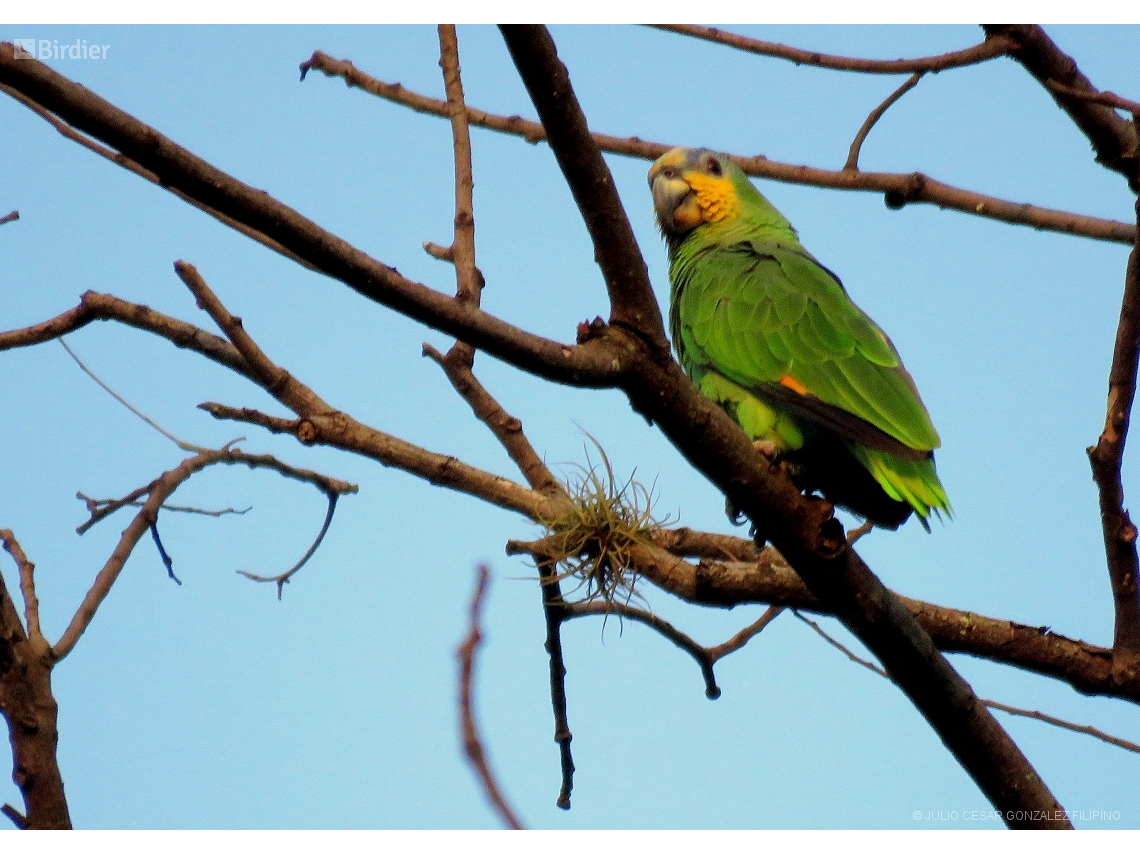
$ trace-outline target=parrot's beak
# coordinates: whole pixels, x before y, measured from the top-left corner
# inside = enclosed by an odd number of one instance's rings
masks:
[[[658,221],[663,231],[676,236],[684,235],[703,222],[703,213],[698,204],[696,196],[688,182],[684,179],[682,171],[670,156],[672,151],[654,163],[649,173],[649,180]]]

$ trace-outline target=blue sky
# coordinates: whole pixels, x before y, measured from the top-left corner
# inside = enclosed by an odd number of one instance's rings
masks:
[[[693,662],[642,627],[579,620],[564,629],[576,777],[572,811],[555,808],[559,779],[535,570],[502,554],[505,540],[538,534],[528,521],[373,463],[214,421],[194,407],[206,399],[285,414],[262,390],[162,340],[109,323],[70,335],[70,345],[106,382],[182,439],[209,446],[247,434],[244,445],[361,485],[345,500],[322,547],[282,599],[232,572],[280,573],[304,552],[324,516],[320,493],[262,472],[207,471],[177,493],[178,503],[254,509],[216,520],[165,514],[161,531],[183,585],[170,582],[150,542],[141,543],[77,650],[56,669],[61,765],[75,825],[90,828],[497,828],[461,755],[455,712],[455,658],[477,562],[494,569],[478,683],[480,725],[503,787],[528,825],[547,828],[837,828],[996,827],[960,817],[989,805],[910,704],[889,683],[851,663],[788,613],[717,669],[724,696],[710,703]],[[1113,621],[1095,495],[1084,450],[1100,433],[1127,247],[1013,227],[923,205],[888,211],[880,195],[758,183],[900,349],[944,440],[937,462],[957,517],[928,536],[916,523],[864,538],[859,550],[888,585],[908,595],[1109,645]],[[18,208],[21,221],[0,227],[0,328],[26,326],[72,307],[86,289],[113,293],[209,328],[171,266],[190,260],[269,354],[333,404],[384,431],[514,478],[509,460],[419,349],[448,340],[256,245],[175,198],[66,140],[16,101],[0,99],[0,214]],[[422,241],[449,242],[453,207],[449,126],[316,75],[299,84],[296,65],[319,48],[382,79],[441,96],[434,27],[58,27],[19,25],[0,36],[110,44],[106,59],[50,64],[236,177],[273,195],[411,278],[451,292],[452,270],[422,252]],[[838,169],[856,128],[902,78],[844,74],[746,55],[647,29],[573,26],[552,29],[593,129]],[[35,564],[46,632],[57,638],[125,525],[125,516],[75,536],[86,514],[74,495],[120,496],[178,463],[180,452],[88,380],[57,344],[0,354],[5,416],[0,422],[0,526],[12,528]],[[1087,141],[1019,65],[1005,60],[927,77],[887,113],[863,147],[863,169],[926,174],[1004,198],[1129,221],[1133,199],[1121,178],[1094,164]],[[548,148],[473,129],[478,261],[487,278],[483,307],[529,330],[568,342],[578,322],[608,311],[585,230]],[[585,431],[600,440],[618,471],[656,484],[658,513],[706,530],[731,531],[720,496],[618,394],[549,386],[480,355],[476,372],[561,473],[584,461]],[[1120,813],[1101,827],[1140,828],[1140,758],[1081,735],[997,714],[1067,809]],[[951,657],[980,695],[1140,739],[1138,709],[982,661]],[[736,27],[804,48],[883,58],[932,54],[977,42],[976,27]],[[468,104],[502,114],[534,114],[496,30],[461,26],[460,47]],[[1140,27],[1054,27],[1049,31],[1097,86],[1136,98]],[[607,156],[662,302],[668,293],[664,246],[655,232],[643,161]],[[645,587],[652,608],[710,645],[756,619],[760,606],[721,612],[690,607]],[[1128,496],[1140,480],[1132,453],[1123,470]],[[18,790],[3,775],[0,800],[19,804]],[[11,591],[16,577],[6,554],[0,566]],[[911,819],[957,810],[959,821]]]

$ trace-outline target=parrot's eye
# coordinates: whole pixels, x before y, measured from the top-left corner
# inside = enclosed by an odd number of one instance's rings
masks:
[[[717,177],[721,176],[722,172],[721,166],[718,160],[714,158],[709,158],[707,165],[707,169],[710,175]]]

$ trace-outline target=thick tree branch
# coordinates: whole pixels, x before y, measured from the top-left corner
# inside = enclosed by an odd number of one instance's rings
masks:
[[[557,516],[560,505],[548,504],[562,489],[520,431],[513,431],[518,421],[503,411],[480,384],[467,388],[465,380],[457,375],[457,389],[519,462],[533,490],[443,454],[434,453],[368,427],[339,412],[328,418],[282,418],[251,409],[208,403],[200,406],[216,418],[257,425],[275,433],[290,435],[307,444],[328,443],[521,514],[536,522]],[[701,532],[685,527],[654,532],[653,541],[660,549],[638,559],[637,571],[665,590],[696,604],[728,607],[743,603],[772,603],[828,613],[775,550],[757,551],[751,539]],[[967,653],[1065,681],[1083,693],[1140,700],[1140,680],[1118,683],[1112,679],[1110,650],[1068,639],[1044,630],[906,598],[905,602],[942,650]],[[74,319],[89,305],[108,309],[100,315],[143,329],[194,351],[257,382],[251,370],[233,344],[205,331],[142,306],[88,291],[80,307],[32,328],[39,334],[28,335],[26,329],[0,333],[0,350],[46,341],[74,327]],[[83,528],[123,505],[106,503],[95,509],[96,517]],[[147,492],[149,484],[115,503],[130,503]],[[683,561],[677,556],[708,559],[699,566]]]
[[[658,29],[676,33],[724,45],[755,54],[788,60],[798,65],[805,65],[836,70],[880,74],[897,74],[933,72],[976,64],[1007,54],[1016,45],[1011,39],[998,35],[988,37],[984,42],[965,49],[924,58],[891,60],[879,60],[838,56],[800,49],[752,38],[706,26],[682,25],[651,25]]]
[[[26,632],[0,572],[0,712],[6,720],[13,756],[13,780],[21,792],[25,807],[23,814],[6,804],[4,812],[18,827],[36,829],[68,829],[71,825],[63,784],[56,757],[56,746],[58,741],[57,706],[51,690],[51,670],[53,662],[49,646],[42,634]],[[22,583],[31,580],[32,567],[11,530],[0,530],[0,539],[17,564]],[[34,592],[30,596],[25,584],[25,607],[31,625],[33,615],[38,624]]]
[[[1140,594],[1137,583],[1140,562],[1137,552],[1137,530],[1123,506],[1124,497],[1121,470],[1131,411],[1135,395],[1140,344],[1140,249],[1134,247],[1128,259],[1122,305],[1110,372],[1107,410],[1105,426],[1097,445],[1088,449],[1094,479],[1097,483],[1103,533],[1115,608],[1114,653],[1115,665],[1121,679],[1130,679],[1140,674]],[[1140,224],[1140,199],[1136,205],[1137,219]]]
[[[482,633],[480,627],[480,616],[490,577],[486,566],[479,566],[476,587],[471,600],[468,636],[456,652],[460,663],[459,684],[459,702],[462,740],[467,757],[478,776],[490,803],[506,826],[514,830],[519,830],[523,827],[516,814],[503,795],[491,770],[479,735],[474,712],[474,675],[476,652],[482,641]]]
[[[608,167],[599,155],[573,90],[565,66],[559,61],[553,41],[543,26],[501,26],[503,37],[547,132],[552,149],[580,210],[595,249],[595,258],[604,275],[611,306],[611,323],[631,330],[646,342],[653,356],[668,359],[670,348],[663,322],[646,267]]]
[[[903,174],[821,169],[809,166],[783,163],[758,156],[731,155],[731,159],[749,175],[788,183],[844,190],[884,193],[889,206],[899,208],[911,203],[927,203],[968,214],[1034,228],[1130,245],[1135,242],[1136,228],[1131,224],[1009,201],[945,184],[921,173]],[[346,60],[336,60],[317,50],[302,66],[303,71],[316,68],[328,76],[341,76],[347,85],[410,108],[417,112],[448,118],[448,103],[413,92],[397,83],[385,83],[362,72]],[[468,107],[469,124],[498,132],[521,137],[533,144],[547,139],[541,124],[516,116],[503,116]],[[668,144],[645,141],[635,137],[623,138],[594,133],[593,138],[602,151],[652,161],[673,147]]]
[[[1091,142],[1098,163],[1125,176],[1134,192],[1140,192],[1140,135],[1135,125],[1119,116],[1111,107],[1080,96],[1067,95],[1068,90],[1095,95],[1099,92],[1079,69],[1074,60],[1062,51],[1039,25],[985,25],[988,36],[1010,38],[1016,46],[1008,53],[1048,90],[1056,102],[1070,117]],[[1052,87],[1051,83],[1060,84],[1061,88]]]
[[[12,45],[0,42],[0,82],[15,89],[72,126],[103,141],[158,176],[164,188],[175,189],[278,242],[321,272],[345,283],[362,295],[471,344],[549,380],[586,386],[611,385],[617,373],[610,348],[597,341],[586,347],[573,347],[533,335],[476,308],[400,275],[396,270],[382,264],[268,195],[231,177],[88,90],[30,58],[14,59]]]
[[[155,173],[141,166],[130,158],[98,144],[83,134],[79,133],[31,99],[13,88],[0,84],[0,90],[30,109],[54,127],[60,134],[156,185],[163,186],[162,180]],[[182,200],[213,217],[242,234],[299,264],[312,270],[316,268],[261,232],[249,227],[202,203],[174,188],[167,188]],[[18,219],[18,212],[13,212],[13,219]]]

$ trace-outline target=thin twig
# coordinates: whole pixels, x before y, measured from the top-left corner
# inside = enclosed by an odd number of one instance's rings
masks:
[[[1137,530],[1123,506],[1124,498],[1121,469],[1140,362],[1140,247],[1134,247],[1128,259],[1121,310],[1109,378],[1109,388],[1105,425],[1097,445],[1088,449],[1094,480],[1097,484],[1103,535],[1115,609],[1114,650],[1114,671],[1120,676],[1135,676],[1140,670],[1140,591],[1137,584],[1140,562],[1137,551]],[[1140,225],[1140,199],[1136,204],[1137,221]]]
[[[1108,734],[1094,727],[1087,725],[1080,725],[1037,711],[1009,706],[992,700],[985,699],[981,701],[988,707],[1019,716],[1033,719],[1076,732],[1092,736],[1105,742],[1132,752],[1140,753],[1140,746],[1136,743]]]
[[[848,156],[843,168],[845,170],[858,171],[858,160],[862,145],[870,131],[885,112],[907,92],[918,83],[924,72],[915,72],[910,78],[899,87],[869,114],[857,133],[850,147]]]
[[[217,510],[212,510],[191,506],[172,505],[164,504],[161,510],[214,517],[220,517],[226,515],[243,515],[252,510],[252,505],[240,510],[231,507]],[[103,499],[95,499],[77,491],[76,497],[85,502],[89,511],[93,512],[107,505],[117,504],[117,507],[130,506],[141,507],[143,503],[139,501],[122,502],[121,500]]]
[[[928,203],[967,214],[1037,229],[1132,245],[1136,238],[1136,227],[1131,224],[1010,201],[945,184],[919,172],[907,174],[829,170],[771,160],[761,155],[754,156],[730,155],[731,159],[748,175],[789,183],[853,191],[883,192],[890,206],[897,209],[912,203]],[[421,113],[447,118],[450,114],[447,102],[414,92],[397,83],[387,83],[363,73],[347,60],[337,60],[317,50],[302,66],[303,70],[318,69],[328,76],[339,76],[348,85]],[[540,123],[513,116],[502,116],[468,106],[468,123],[489,130],[520,137],[533,144],[546,140],[546,132]],[[670,144],[592,133],[594,140],[603,151],[652,161],[672,148]]]
[[[328,506],[325,519],[317,536],[307,551],[299,561],[288,570],[275,576],[263,576],[240,570],[234,571],[243,576],[257,582],[272,582],[276,584],[278,601],[282,599],[283,586],[290,581],[290,578],[302,568],[318,549],[332,522],[339,494],[334,491],[327,492]]]
[[[228,444],[220,449],[205,449],[185,459],[176,467],[163,473],[133,498],[146,494],[147,498],[142,507],[123,532],[112,554],[99,572],[63,634],[51,651],[56,662],[68,655],[91,623],[99,607],[110,591],[142,535],[153,528],[162,505],[189,478],[206,467],[219,464],[232,465],[238,464],[275,471],[286,477],[313,484],[327,494],[357,493],[357,486],[310,470],[294,467],[266,454],[248,454]]]
[[[9,529],[0,529],[0,540],[17,565],[22,597],[24,601],[25,625],[28,638],[42,641],[44,637],[40,628],[39,606],[34,583],[34,564],[28,560],[13,532]]]
[[[156,520],[150,527],[152,538],[170,578],[180,586],[183,585],[181,581],[176,575],[173,570],[173,563],[162,542],[158,529]]]
[[[724,657],[744,647],[750,640],[761,632],[786,609],[781,606],[769,606],[761,616],[754,623],[743,629],[721,644],[706,649],[714,663]]]
[[[455,25],[439,25],[440,60],[448,101],[454,153],[455,202],[454,233],[451,256],[456,269],[457,287],[457,299],[478,305],[481,277],[476,267],[475,250],[475,223],[473,209],[473,178],[470,137],[460,69]]]
[[[1140,102],[1127,99],[1110,91],[1097,91],[1091,92],[1064,85],[1054,80],[1047,80],[1044,85],[1051,91],[1068,96],[1130,112],[1135,116],[1140,114]]]
[[[19,220],[20,216],[18,210],[14,210],[0,218],[0,225]]]
[[[540,561],[538,565],[545,620],[547,631],[545,646],[549,660],[550,692],[555,725],[554,739],[559,746],[561,774],[561,787],[555,804],[564,811],[571,809],[571,798],[575,768],[571,748],[573,736],[568,723],[566,684],[566,670],[561,639],[561,625],[568,617],[567,606],[563,599],[560,584],[554,563],[549,561]]]
[[[6,803],[0,807],[0,811],[11,820],[17,829],[24,830],[28,827],[26,817],[10,804]]]
[[[705,26],[681,25],[649,25],[655,28],[721,44],[755,54],[788,60],[798,65],[805,65],[836,70],[879,74],[924,73],[977,64],[1007,54],[1016,44],[1010,39],[1001,36],[988,38],[983,42],[968,48],[925,58],[890,60],[878,60],[838,56],[786,46],[782,44],[763,41]]]
[[[565,620],[589,616],[609,616],[614,615],[640,623],[652,629],[692,656],[700,667],[706,688],[705,693],[710,700],[719,699],[721,692],[715,677],[714,666],[720,659],[743,648],[750,640],[761,632],[783,611],[783,607],[774,606],[767,609],[759,619],[721,644],[706,648],[668,622],[649,611],[614,601],[592,601],[565,604]]]
[[[817,622],[805,617],[797,610],[793,610],[793,614],[800,620],[809,626],[826,641],[845,655],[853,662],[860,665],[889,680],[892,678],[884,668],[856,655],[848,648],[825,632]]]
[[[1062,728],[1092,736],[1105,742],[1135,753],[1140,753],[1140,745],[1106,733],[1092,726],[1076,724],[1041,712],[1011,706],[990,699],[978,698],[979,702],[988,708],[1001,710],[1010,714],[1037,720]],[[880,667],[856,655],[840,642],[833,638],[816,623],[793,610],[796,617],[810,626],[826,641],[844,654],[852,661],[889,680],[891,679],[888,673]]]
[[[461,725],[461,736],[467,758],[475,770],[489,801],[505,825],[515,831],[524,828],[515,813],[505,799],[492,772],[480,739],[474,712],[474,676],[476,653],[482,641],[482,633],[480,629],[480,616],[490,577],[487,567],[480,564],[477,573],[477,580],[469,610],[469,632],[456,654],[460,664],[459,683],[459,702]]]
[[[201,447],[185,442],[162,427],[116,392],[93,372],[75,353],[67,344],[62,336],[57,339],[60,344],[81,369],[85,373],[117,401],[154,429],[177,445],[181,450],[194,452],[203,451]]]

